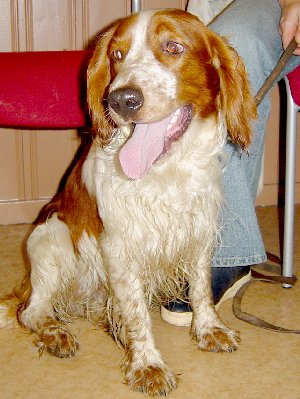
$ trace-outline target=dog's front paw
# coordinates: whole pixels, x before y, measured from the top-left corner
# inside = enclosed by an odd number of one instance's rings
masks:
[[[126,372],[125,379],[126,382],[133,390],[148,393],[150,396],[161,395],[167,396],[173,389],[177,387],[178,379],[176,375],[165,365],[161,367],[154,365],[150,365],[140,368],[136,369],[132,369]]]
[[[68,358],[74,356],[79,347],[76,337],[72,335],[69,331],[62,327],[53,325],[55,326],[49,326],[43,329],[43,330],[40,334],[40,339],[36,342],[41,354],[45,350],[51,354],[60,358]]]
[[[213,327],[209,329],[206,329],[197,334],[193,333],[193,335],[198,342],[198,348],[204,351],[217,352],[232,352],[237,350],[240,340],[239,334],[236,332],[224,326],[225,327]]]

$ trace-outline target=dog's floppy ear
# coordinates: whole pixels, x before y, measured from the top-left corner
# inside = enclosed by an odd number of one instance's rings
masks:
[[[109,44],[112,39],[118,24],[114,24],[111,28],[101,35],[95,49],[94,54],[89,64],[87,76],[87,95],[88,103],[92,119],[93,126],[97,132],[100,139],[103,144],[107,143],[111,134],[113,127],[112,121],[109,118],[107,110],[106,112],[105,98],[107,94],[107,90],[111,81],[111,75],[110,60],[108,52]]]
[[[214,34],[211,35],[211,43],[213,51],[212,60],[213,65],[219,74],[220,80],[220,103],[225,115],[229,137],[233,142],[238,144],[245,150],[250,143],[252,130],[251,123],[257,115],[255,102],[251,92],[244,64],[241,58],[233,48],[229,46],[225,40]]]

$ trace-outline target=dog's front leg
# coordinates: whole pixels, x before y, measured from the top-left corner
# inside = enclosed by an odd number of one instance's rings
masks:
[[[166,395],[177,386],[177,377],[167,366],[163,360],[159,351],[156,349],[151,329],[151,321],[141,282],[134,271],[135,267],[131,265],[124,268],[120,267],[119,262],[116,262],[117,267],[110,267],[110,282],[112,286],[114,295],[121,314],[122,322],[126,331],[126,342],[127,358],[124,365],[125,373],[125,381],[133,390],[146,392],[150,395]]]
[[[189,287],[189,295],[193,311],[193,319],[191,331],[192,336],[197,340],[199,349],[206,351],[219,352],[231,352],[237,349],[239,340],[238,334],[223,324],[216,311],[213,301],[211,285],[211,276],[210,259],[206,258],[200,257],[197,267],[190,276]]]

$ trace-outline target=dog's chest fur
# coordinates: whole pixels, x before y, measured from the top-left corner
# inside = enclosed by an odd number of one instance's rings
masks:
[[[193,122],[183,138],[174,144],[165,156],[168,160],[158,161],[143,179],[129,180],[121,170],[118,158],[119,149],[130,134],[126,128],[121,129],[109,146],[103,149],[94,145],[85,164],[83,176],[88,189],[96,195],[99,212],[104,224],[104,232],[100,240],[102,254],[107,268],[112,268],[111,259],[116,259],[120,262],[131,266],[134,273],[141,275],[144,281],[159,280],[158,287],[167,278],[175,281],[181,273],[182,277],[192,271],[196,250],[199,257],[199,246],[203,248],[203,255],[210,256],[211,244],[215,239],[217,215],[220,201],[220,167],[217,157],[223,142],[226,131],[222,125],[216,126],[212,120]],[[92,181],[84,176],[95,176]],[[219,145],[214,141],[218,139]]]

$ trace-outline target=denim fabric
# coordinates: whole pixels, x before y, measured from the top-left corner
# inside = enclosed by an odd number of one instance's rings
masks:
[[[270,100],[267,96],[259,108],[259,116],[253,127],[254,132],[249,154],[242,154],[236,146],[228,142],[226,148],[229,158],[223,173],[223,180],[226,203],[222,211],[221,226],[219,244],[213,259],[213,267],[219,267],[240,266],[256,264],[266,260],[266,255],[257,220],[254,205],[261,166],[265,137],[265,128],[270,109]],[[281,39],[278,29],[281,15],[281,9],[277,0],[235,0],[228,8],[211,23],[209,27],[217,33],[227,38],[229,42],[238,52],[244,60],[253,92],[256,93],[275,66],[283,50]],[[282,75],[283,76],[300,64],[300,57],[293,56]]]

